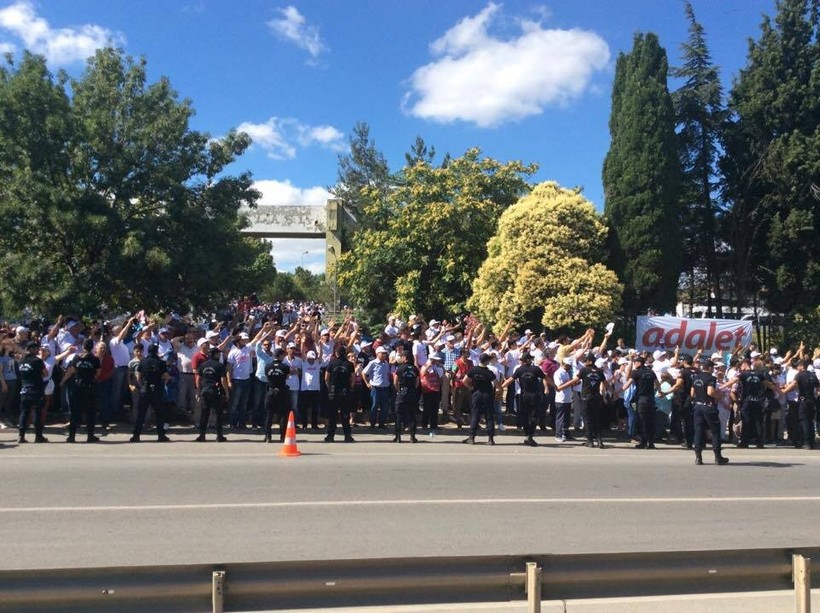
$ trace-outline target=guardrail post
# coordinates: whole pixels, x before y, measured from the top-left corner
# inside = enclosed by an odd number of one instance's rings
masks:
[[[526,581],[527,613],[541,613],[541,570],[535,562],[526,562]]]
[[[213,613],[224,613],[224,591],[225,571],[214,571],[212,575],[212,607]]]
[[[810,565],[811,559],[799,554],[792,555],[793,565],[793,581],[795,593],[795,604],[797,613],[810,613],[811,609],[811,570]]]

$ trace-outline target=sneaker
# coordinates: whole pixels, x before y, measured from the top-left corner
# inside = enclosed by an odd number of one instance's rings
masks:
[[[90,443],[95,443],[100,442],[101,439],[99,437],[91,435],[90,434],[87,438],[87,442]]]
[[[195,442],[206,442],[206,438],[204,434],[200,435],[195,439]]]
[[[562,436],[558,436],[554,439],[556,443],[563,443],[565,442],[565,438]]]
[[[217,442],[226,442],[228,439],[223,435],[218,435],[216,439]]]
[[[140,441],[140,436],[138,435],[132,435],[134,436],[130,437],[129,442],[134,443],[139,443]],[[74,440],[70,441],[73,442],[73,441]]]
[[[497,426],[497,429],[502,432],[505,431],[505,427],[503,423]]]

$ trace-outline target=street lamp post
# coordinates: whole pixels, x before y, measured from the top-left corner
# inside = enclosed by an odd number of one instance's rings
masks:
[[[304,256],[308,254],[309,252],[310,251],[306,250],[302,252],[301,257],[301,261],[300,266],[303,270],[304,268]]]

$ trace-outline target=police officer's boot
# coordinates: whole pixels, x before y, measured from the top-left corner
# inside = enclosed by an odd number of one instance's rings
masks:
[[[698,465],[703,465],[702,455],[702,451],[698,449],[696,450],[695,451],[695,464]]]
[[[462,441],[464,444],[468,444],[472,445],[475,443],[474,436],[469,436],[469,437],[465,439]]]
[[[715,457],[715,464],[720,465],[724,465],[729,463],[729,459],[722,456],[722,454],[718,451],[714,453]]]
[[[597,437],[598,448],[600,449],[604,449],[605,447],[602,441],[602,437],[601,434],[598,434]]]
[[[75,443],[75,429],[71,428],[69,432],[68,436],[66,440],[67,443]]]
[[[17,442],[20,444],[28,442],[23,431],[20,431]]]
[[[492,436],[490,436],[488,440],[488,444],[492,446],[496,445],[495,444],[494,437]]]

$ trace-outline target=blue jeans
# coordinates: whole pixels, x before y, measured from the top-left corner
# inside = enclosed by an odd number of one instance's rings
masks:
[[[230,424],[232,428],[246,427],[246,416],[251,388],[251,379],[246,379],[242,380],[236,379],[231,379],[232,387],[230,401]]]
[[[104,426],[108,425],[110,420],[112,388],[113,384],[113,379],[108,379],[108,380],[98,382],[96,387],[97,399],[97,406],[99,411],[100,423]]]
[[[385,425],[390,407],[390,387],[379,388],[377,387],[371,387],[371,400],[370,423],[374,426],[377,422],[377,411],[378,413],[378,424],[381,428]]]
[[[115,368],[113,372],[111,394],[110,410],[117,418],[121,418],[123,409],[123,400],[126,387],[128,370],[125,368]]]
[[[627,434],[630,440],[634,439],[636,434],[636,412],[631,402],[623,401],[626,410],[627,416]]]

